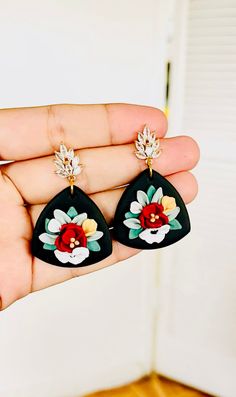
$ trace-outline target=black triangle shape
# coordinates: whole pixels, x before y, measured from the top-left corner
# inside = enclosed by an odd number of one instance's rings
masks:
[[[157,172],[154,170],[151,178],[149,169],[146,169],[129,185],[123,194],[118,204],[114,220],[114,236],[116,240],[127,246],[140,249],[158,249],[172,244],[180,240],[190,232],[190,222],[188,213],[185,205],[180,195],[171,183]],[[137,201],[137,192],[140,190],[147,193],[151,185],[155,188],[149,190],[149,196],[152,197],[152,190],[153,192],[161,187],[163,192],[163,196],[167,196],[175,198],[176,206],[179,207],[179,212],[171,223],[165,216],[161,215],[160,223],[170,225],[162,229],[168,230],[164,236],[163,240],[159,242],[149,242],[153,237],[149,234],[156,235],[158,226],[157,225],[156,232],[147,226],[146,220],[141,221],[140,218],[145,219],[139,214],[133,215],[136,223],[143,223],[142,231],[150,229],[144,233],[148,234],[149,243],[144,239],[139,237],[140,229],[134,229],[135,231],[130,232],[130,221],[128,226],[123,223],[128,218],[133,216],[130,213],[130,206],[132,202]],[[145,214],[151,217],[148,211],[154,207],[148,207]],[[131,225],[134,223],[131,219]],[[145,205],[143,204],[143,209]]]
[[[93,201],[78,187],[74,186],[74,191],[71,195],[70,187],[66,188],[58,194],[49,202],[40,215],[34,229],[32,241],[32,254],[38,258],[46,262],[57,266],[66,267],[79,267],[91,265],[104,259],[112,253],[112,245],[110,233],[104,217],[99,209]],[[58,247],[62,250],[70,250],[69,246],[64,244],[61,236],[65,233],[63,239],[71,235],[81,237],[75,243],[87,249],[81,250],[76,250],[80,252],[82,262],[78,263],[78,259],[72,259],[70,254],[70,260],[75,261],[75,263],[68,262],[62,263],[60,254],[60,261],[56,255],[56,249],[58,252]],[[77,214],[81,214],[86,213],[88,219],[93,219],[97,224],[97,231],[102,232],[103,234],[95,243],[88,243],[89,237],[85,238],[82,230],[82,226],[78,227],[73,224],[73,220]],[[62,232],[50,232],[47,226],[50,220],[55,219],[54,210],[60,210],[66,214],[70,210],[71,223],[67,221],[67,225],[61,228]],[[42,242],[38,237],[46,232],[47,236],[40,239],[48,239],[48,235],[54,236],[49,238],[53,240],[59,236],[56,243],[49,244]],[[63,261],[65,261],[68,256],[67,253],[63,255]],[[59,222],[63,224],[63,220]],[[73,248],[79,248],[75,246]]]

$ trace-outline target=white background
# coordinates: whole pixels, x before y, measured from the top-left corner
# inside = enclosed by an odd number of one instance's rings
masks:
[[[1,107],[31,106],[52,103],[74,103],[125,102],[146,104],[163,107],[165,79],[164,46],[166,5],[153,0],[117,1],[102,0],[56,1],[49,0],[32,1],[23,0],[1,2],[0,25],[1,54],[0,81],[1,92],[0,97]],[[156,301],[153,297],[155,279],[154,254],[145,254],[134,259],[101,271],[35,294],[15,304],[0,315],[0,397],[64,397],[77,396],[88,391],[125,383],[149,372],[152,364],[153,322],[153,311]]]

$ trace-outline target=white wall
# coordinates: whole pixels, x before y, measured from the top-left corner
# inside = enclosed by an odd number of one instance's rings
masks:
[[[58,1],[54,0],[26,1],[9,0],[0,2],[0,107],[30,106],[51,103],[70,102],[75,103],[116,102],[121,101],[153,105],[163,107],[164,87],[165,22],[167,2],[152,0],[100,0]],[[143,375],[150,370],[152,354],[153,284],[155,280],[154,255],[145,253],[135,259],[30,296],[15,304],[0,315],[0,397],[73,397],[92,390],[122,384]]]

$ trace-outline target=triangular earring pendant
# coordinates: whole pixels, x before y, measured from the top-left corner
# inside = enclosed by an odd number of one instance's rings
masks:
[[[146,160],[148,168],[139,175],[127,188],[123,194],[118,204],[114,220],[114,235],[117,240],[123,244],[134,248],[143,249],[155,249],[164,247],[172,244],[180,240],[190,232],[190,221],[186,207],[180,195],[171,183],[158,173],[152,170],[152,159],[158,157],[161,152],[159,148],[159,140],[156,139],[155,134],[150,132],[149,128],[145,127],[143,133],[139,133],[136,143],[137,150],[136,155],[138,158]]]
[[[94,202],[80,189],[74,185],[75,177],[80,171],[79,161],[72,149],[68,151],[62,143],[60,147],[60,152],[56,152],[56,160],[55,162],[58,167],[58,174],[69,179],[71,186],[65,189],[59,193],[49,202],[40,215],[34,229],[32,243],[32,254],[38,258],[46,262],[57,266],[66,267],[78,267],[91,265],[104,259],[110,255],[112,251],[112,244],[109,230],[105,220],[101,212]]]

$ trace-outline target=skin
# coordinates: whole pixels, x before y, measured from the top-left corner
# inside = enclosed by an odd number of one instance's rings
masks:
[[[137,159],[135,155],[133,142],[144,124],[157,131],[157,136],[161,138],[162,155],[153,162],[153,168],[166,177],[178,190],[186,203],[190,203],[197,195],[197,183],[195,177],[189,172],[199,161],[199,149],[197,144],[191,137],[183,136],[172,138],[164,138],[167,131],[167,120],[161,111],[151,107],[122,104],[109,104],[105,105],[55,105],[33,108],[8,109],[0,110],[0,160],[14,160],[14,162],[0,167],[0,305],[2,309],[30,293],[103,268],[128,258],[140,252],[114,241],[112,256],[96,264],[82,268],[62,268],[48,264],[32,256],[30,246],[33,228],[40,213],[48,201],[68,185],[68,181],[54,174],[53,154],[59,147],[61,141],[78,151],[83,169],[76,182],[99,206],[109,224],[111,224],[117,204],[124,189],[111,190],[115,187],[129,183],[146,167],[145,162]]]

